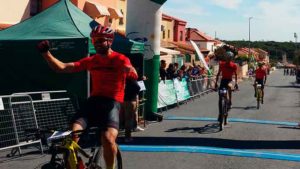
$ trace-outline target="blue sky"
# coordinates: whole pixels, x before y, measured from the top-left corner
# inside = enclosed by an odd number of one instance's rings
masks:
[[[295,41],[294,35],[295,31],[299,37],[300,34],[300,0],[167,0],[167,1],[162,8],[163,13],[188,21],[187,27],[193,27],[198,29],[215,38],[215,31],[218,38],[225,40],[248,40],[249,36],[249,17],[254,17],[251,20],[251,40],[262,41],[260,40],[269,41]]]

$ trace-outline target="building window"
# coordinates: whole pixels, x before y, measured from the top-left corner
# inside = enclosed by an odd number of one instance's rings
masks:
[[[120,18],[119,21],[119,25],[123,25],[124,23],[124,22],[123,18]]]
[[[165,39],[165,31],[163,31],[163,39]]]
[[[165,26],[163,25],[161,25],[161,31],[164,31],[165,30]]]
[[[170,38],[170,30],[168,30],[168,38]]]
[[[112,21],[112,18],[109,18],[109,22],[111,25]]]
[[[41,8],[41,1],[39,0],[30,0],[30,15],[33,16],[39,13]]]
[[[123,18],[119,18],[119,25],[124,25],[124,19]],[[124,13],[122,9],[120,11],[123,15],[124,17]]]
[[[190,54],[186,54],[185,57],[185,61],[187,62],[191,62],[191,55]]]
[[[180,31],[180,41],[183,41],[183,31]]]

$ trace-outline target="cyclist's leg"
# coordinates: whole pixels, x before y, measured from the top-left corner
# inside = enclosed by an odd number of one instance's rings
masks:
[[[264,95],[264,81],[262,79],[260,83],[261,83],[261,89],[262,93],[261,100],[262,98],[262,103],[263,105]]]
[[[116,139],[118,134],[118,130],[114,128],[108,128],[107,130],[102,133],[102,137],[101,137],[103,148],[104,154],[104,159],[106,163],[107,169],[114,169],[115,164],[115,160],[117,152],[117,150]]]
[[[84,118],[80,118],[76,120],[77,121],[73,123],[72,126],[72,131],[82,130],[86,129],[87,123],[85,119]],[[79,140],[79,136],[75,134],[73,136],[73,141],[77,142],[77,144]]]
[[[256,89],[257,85],[257,79],[256,79],[253,85],[254,89],[254,97],[258,96],[257,95],[257,87]]]
[[[88,114],[87,116],[89,100],[88,98],[80,109],[72,118],[70,122],[70,129],[73,131],[82,130],[86,129],[88,122]],[[76,134],[74,134],[73,137],[73,141],[75,141],[77,143],[79,140],[79,136]]]
[[[119,125],[119,116],[121,105],[120,103],[115,101],[111,99],[102,99],[100,104],[102,105],[100,110],[101,112],[99,116],[100,122],[98,126],[103,130],[101,134],[101,140],[104,154],[103,154],[106,165],[106,169],[113,169],[115,165],[115,161],[117,152],[117,148],[116,139],[118,135]]]
[[[231,108],[232,102],[232,94],[233,86],[231,82],[232,81],[228,81],[227,87],[228,91],[228,98],[229,104],[229,108]]]

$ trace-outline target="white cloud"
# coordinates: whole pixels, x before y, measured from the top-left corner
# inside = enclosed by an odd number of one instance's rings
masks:
[[[171,5],[163,6],[163,13],[164,13],[180,18],[184,18],[188,19],[192,17],[206,16],[209,15],[209,11],[206,10],[199,1],[200,0],[188,0],[188,2],[183,0],[170,0],[166,2],[170,4]]]
[[[299,31],[300,25],[300,12],[299,7],[300,9],[300,4],[299,0],[279,0],[275,2],[268,0],[270,1],[264,0],[266,1],[260,1],[256,6],[256,8],[251,9],[252,16],[254,16],[252,23],[253,31],[253,36],[256,36],[256,40],[263,37],[266,37],[262,39],[268,39],[270,40],[275,39],[281,41],[286,41],[293,40],[293,33]]]
[[[198,27],[201,31],[206,32],[211,36],[214,36],[214,32],[216,31],[219,38],[224,39],[239,40],[243,39],[248,40],[248,17],[254,17],[251,21],[251,40],[263,40],[286,41],[294,41],[294,31],[300,36],[300,0],[253,0],[249,1],[241,0],[212,0],[208,1],[200,0],[169,0],[163,8],[163,12],[172,16],[188,21],[188,27]],[[219,5],[223,8],[234,10],[235,11],[226,11],[218,9]]]
[[[163,13],[177,17],[188,16],[205,16],[209,15],[209,12],[202,8],[198,6],[193,6],[195,7],[189,6],[191,7],[177,8],[163,8]],[[179,14],[181,15],[178,15]]]
[[[225,8],[230,9],[237,9],[242,2],[242,0],[211,0],[211,2],[215,5]]]

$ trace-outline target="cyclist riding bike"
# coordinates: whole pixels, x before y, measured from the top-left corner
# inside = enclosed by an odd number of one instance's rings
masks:
[[[124,97],[125,78],[136,80],[138,76],[129,59],[125,56],[119,53],[112,51],[111,47],[115,32],[111,28],[98,25],[92,30],[90,35],[93,44],[96,50],[96,54],[92,56],[84,58],[78,61],[68,63],[64,63],[54,57],[49,51],[50,46],[48,41],[43,41],[38,44],[38,48],[50,67],[55,71],[65,73],[72,73],[86,70],[90,72],[92,81],[92,88],[90,96],[87,100],[85,105],[78,114],[76,114],[72,123],[72,130],[75,131],[84,129],[91,126],[99,127],[102,131],[100,136],[104,151],[104,158],[106,163],[107,169],[114,169],[115,164],[114,164],[117,152],[116,138],[117,138],[119,126],[119,113]],[[79,138],[75,136],[73,139],[78,142]]]
[[[267,79],[267,75],[266,71],[263,67],[264,63],[263,62],[259,62],[258,64],[258,68],[255,71],[255,78],[254,85],[253,83],[255,93],[254,97],[257,97],[257,92],[256,94],[257,89],[256,91],[257,84],[260,84],[261,86],[262,94],[262,98],[261,102],[263,105],[264,91],[264,87]]]
[[[231,108],[232,102],[232,93],[233,87],[232,82],[233,74],[235,77],[235,83],[234,88],[237,89],[238,89],[237,78],[237,68],[236,64],[231,60],[234,58],[234,53],[228,50],[228,51],[225,52],[224,57],[224,61],[221,61],[219,64],[219,70],[217,74],[216,79],[215,88],[218,89],[218,84],[219,76],[222,75],[222,79],[221,80],[219,89],[221,89],[225,88],[228,90],[229,98],[229,108]],[[219,94],[219,112],[222,108],[221,107],[221,98]],[[219,119],[220,117],[221,112],[220,111],[219,113]]]

